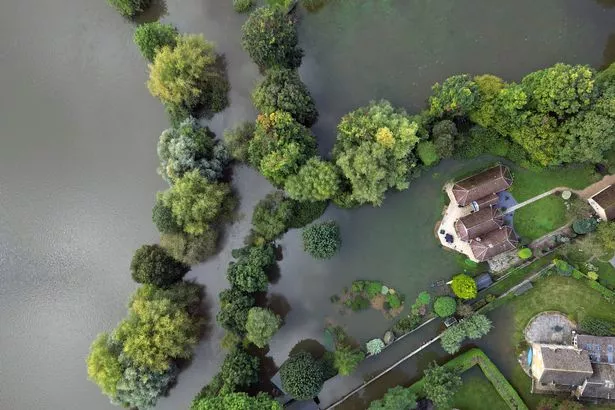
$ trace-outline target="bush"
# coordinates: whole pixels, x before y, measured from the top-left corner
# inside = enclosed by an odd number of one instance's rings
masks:
[[[428,292],[424,291],[420,292],[417,298],[417,302],[421,305],[428,305],[431,301],[431,296]]]
[[[472,306],[468,304],[459,304],[457,307],[457,312],[456,310],[457,315],[458,315],[464,318],[471,316],[474,312],[474,310]]]
[[[402,301],[398,294],[393,294],[389,293],[386,297],[386,301],[389,305],[391,309],[396,309],[402,306]]]
[[[324,376],[322,366],[309,353],[302,351],[288,358],[280,368],[280,374],[282,385],[282,389],[297,400],[309,400],[316,396],[320,391],[324,382]]]
[[[258,381],[258,372],[260,363],[259,358],[251,355],[241,348],[234,348],[226,356],[222,365],[220,373],[222,379],[226,385],[247,387]]]
[[[161,234],[160,244],[173,258],[188,265],[195,265],[205,261],[210,257],[216,254],[218,234],[216,230],[210,228],[200,235],[192,235],[184,233],[166,234]]]
[[[442,158],[447,158],[453,155],[456,144],[457,146],[457,141],[456,141],[458,133],[455,123],[449,120],[442,120],[435,124],[432,130],[432,139],[437,155]]]
[[[448,328],[441,334],[441,345],[446,352],[450,354],[454,354],[460,349],[461,345],[466,338],[474,339],[478,339],[480,338],[489,332],[492,326],[491,321],[486,316],[479,314],[475,314]]]
[[[141,13],[150,6],[152,0],[108,0],[108,3],[118,11],[123,17],[132,18]]]
[[[135,30],[133,39],[135,44],[137,45],[141,53],[149,62],[153,61],[158,50],[165,46],[171,48],[175,47],[178,34],[177,30],[172,24],[163,24],[159,22],[152,22],[139,25]]]
[[[336,254],[341,246],[341,237],[339,227],[335,221],[328,221],[311,225],[303,230],[302,235],[304,250],[315,258],[322,259],[329,259]]]
[[[378,354],[383,350],[385,346],[384,342],[381,339],[377,338],[371,340],[366,343],[366,348],[368,353],[372,355],[374,355]]]
[[[415,409],[417,404],[416,401],[416,396],[411,388],[405,388],[401,386],[397,386],[388,389],[387,393],[383,397],[382,399],[372,401],[367,410],[404,410]]]
[[[281,321],[280,317],[268,309],[256,307],[249,309],[246,325],[247,339],[249,340],[255,345],[260,348],[265,347],[281,325]]]
[[[252,12],[242,28],[242,45],[255,63],[262,69],[277,67],[295,68],[300,65],[303,52],[298,46],[298,38],[295,26],[290,17],[283,11],[266,7],[261,7]]]
[[[240,124],[234,128],[225,130],[223,136],[225,145],[232,158],[241,162],[248,162],[248,155],[249,141],[253,138],[255,127],[255,122],[247,121]]]
[[[585,218],[587,219],[582,219],[574,221],[572,225],[573,231],[578,234],[582,235],[587,233],[594,232],[597,228],[598,223],[597,223],[596,219],[592,218]]]
[[[439,366],[434,362],[424,371],[423,386],[424,392],[427,398],[433,402],[438,409],[443,408],[449,408],[454,396],[462,385],[462,380],[458,373],[455,369],[450,369],[444,366]]]
[[[142,245],[135,253],[132,259],[130,267],[133,279],[138,283],[151,284],[161,287],[170,285],[181,280],[186,273],[190,270],[189,266],[176,260],[172,257],[159,245]]]
[[[367,281],[365,288],[365,292],[367,293],[369,299],[373,299],[375,297],[380,294],[383,286],[382,282],[378,281]]]
[[[236,12],[240,13],[244,13],[249,11],[253,8],[254,4],[254,0],[233,0],[233,7]]]
[[[451,287],[456,296],[462,299],[474,299],[477,295],[477,286],[475,280],[469,276],[465,274],[460,274],[453,277]]]
[[[524,260],[528,259],[533,256],[532,251],[531,249],[527,248],[521,248],[517,253],[517,254],[520,258]]]
[[[417,327],[421,320],[421,317],[416,315],[410,315],[401,319],[393,325],[392,330],[397,337],[409,332]]]
[[[274,191],[258,202],[254,209],[252,216],[252,228],[254,232],[263,237],[265,241],[269,242],[279,237],[287,231],[293,212],[293,203],[287,199],[282,191]]]
[[[455,300],[451,297],[447,296],[442,296],[444,297],[439,297],[435,299],[434,306],[434,312],[440,317],[447,317],[453,315],[456,311],[456,307],[457,305]]]
[[[289,228],[301,228],[311,223],[323,215],[329,204],[329,201],[319,201],[315,202],[309,201],[292,201],[293,207],[293,211],[292,216],[289,222]]]
[[[349,346],[341,346],[335,350],[334,355],[334,366],[338,371],[340,375],[345,376],[350,375],[356,368],[362,360],[364,360],[365,356],[364,352],[358,349],[354,349]]]
[[[615,251],[615,222],[603,222],[598,225],[596,233],[596,238],[598,243],[605,252],[611,252]]]
[[[360,311],[366,309],[370,306],[370,301],[364,297],[362,296],[355,296],[357,297],[350,298],[346,300],[346,304],[351,310],[355,312]]]
[[[425,166],[430,166],[438,162],[440,159],[435,146],[431,141],[422,141],[417,146],[417,153],[420,159]]]
[[[595,272],[593,271],[589,271],[588,273],[587,271],[587,276],[590,280],[595,281],[597,281],[599,279],[599,275]]]
[[[596,336],[602,336],[606,337],[615,336],[615,323],[593,317],[585,317],[580,321],[579,326],[579,332],[585,333]]]

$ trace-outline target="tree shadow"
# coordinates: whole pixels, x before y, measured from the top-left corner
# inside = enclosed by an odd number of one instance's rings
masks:
[[[149,23],[154,22],[160,20],[164,16],[168,15],[168,9],[165,0],[153,0],[150,6],[142,13],[136,17],[135,16],[134,22],[138,24]]]
[[[211,119],[217,112],[221,112],[225,109],[230,106],[229,91],[230,93],[230,83],[228,78],[227,61],[224,54],[216,54],[216,60],[214,66],[220,77],[216,79],[219,81],[211,92],[209,102],[213,109],[212,110],[208,109],[203,105],[199,105],[192,110],[196,118],[200,118]],[[210,77],[210,81],[214,81]],[[214,77],[213,72],[211,77]]]
[[[286,297],[281,294],[271,293],[268,298],[267,308],[271,309],[272,311],[278,315],[284,320],[288,314],[292,309]]]
[[[303,351],[311,354],[315,359],[319,359],[323,356],[327,349],[321,343],[314,339],[303,339],[294,346],[289,353],[289,357],[293,356]]]
[[[268,279],[271,284],[277,284],[279,281],[281,277],[281,270],[278,264],[274,262],[274,264],[267,268],[266,272]]]
[[[603,70],[607,68],[611,63],[615,62],[615,33],[611,33],[608,38],[603,52],[603,60],[601,68]],[[615,0],[614,0],[614,4],[615,4]]]

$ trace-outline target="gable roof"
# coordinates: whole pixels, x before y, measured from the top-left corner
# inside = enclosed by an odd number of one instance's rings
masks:
[[[479,261],[485,261],[501,253],[515,249],[518,243],[518,239],[510,226],[504,226],[496,230],[489,232],[482,237],[476,238],[470,242],[470,247],[475,258]]]
[[[581,386],[577,390],[577,398],[581,397],[596,398],[611,400],[615,398],[615,366],[604,364],[592,364],[594,374]]]
[[[461,240],[468,241],[494,230],[498,229],[503,225],[504,221],[502,214],[498,208],[487,207],[458,219],[454,224],[456,232],[457,232]]]
[[[605,210],[605,213],[608,220],[615,219],[615,185],[610,185],[590,198],[593,200],[602,208]]]
[[[598,363],[602,363],[615,364],[614,358],[615,342],[615,337],[604,337],[579,334],[575,336],[575,346],[588,352],[591,362]]]
[[[512,185],[512,176],[509,169],[500,164],[474,175],[456,182],[452,188],[452,192],[459,205],[465,206],[476,200],[483,198],[491,194],[503,191]]]
[[[588,353],[586,351],[570,346],[539,344],[533,344],[534,355],[541,357],[543,369],[539,382],[543,384],[550,384],[576,386],[581,385],[592,376],[593,372]]]

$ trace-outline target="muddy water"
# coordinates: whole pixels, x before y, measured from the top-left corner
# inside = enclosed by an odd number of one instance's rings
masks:
[[[136,288],[127,271],[134,248],[157,239],[149,214],[155,191],[165,187],[156,174],[156,139],[167,124],[162,106],[145,89],[146,65],[130,40],[134,26],[120,17],[101,0],[58,0],[52,3],[25,0],[1,3],[0,7],[0,409],[107,409],[112,407],[86,378],[84,359],[96,333],[110,329],[123,317],[128,296]],[[519,1],[506,3],[472,0],[463,3],[390,0],[334,1],[317,14],[303,16],[299,33],[307,54],[300,71],[316,99],[322,118],[315,128],[324,154],[332,147],[335,125],[342,114],[374,98],[387,98],[412,111],[422,106],[432,83],[456,72],[490,72],[517,80],[523,73],[559,61],[600,65],[613,57],[612,23],[615,11],[609,3],[572,0]],[[324,317],[333,317],[361,340],[382,332],[388,325],[377,311],[348,316],[340,315],[327,299],[355,278],[379,278],[412,298],[431,281],[452,275],[456,268],[453,259],[439,251],[431,237],[442,179],[461,165],[450,162],[423,177],[404,193],[391,194],[382,208],[344,211],[331,208],[326,216],[340,221],[344,237],[343,251],[329,263],[315,262],[302,253],[296,231],[282,240],[285,256],[279,281],[271,290],[280,295],[278,305],[289,305],[286,325],[272,342],[272,354],[279,365],[298,339],[321,338]],[[164,20],[175,23],[181,31],[202,32],[226,55],[231,83],[231,107],[210,122],[215,131],[255,115],[248,96],[259,74],[239,45],[240,27],[245,17],[233,13],[230,0],[168,0]],[[213,325],[208,337],[197,350],[193,364],[180,377],[178,386],[158,406],[161,410],[186,408],[193,396],[215,371],[223,355],[217,345],[222,333]],[[212,313],[216,311],[215,296],[226,284],[223,274],[231,248],[238,246],[247,230],[249,217],[229,228],[219,257],[193,270],[190,275],[206,285]],[[252,205],[271,188],[250,169],[238,168],[234,183],[242,199],[241,211],[249,216]]]

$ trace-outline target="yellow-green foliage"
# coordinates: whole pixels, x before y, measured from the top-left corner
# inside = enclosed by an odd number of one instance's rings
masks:
[[[102,333],[95,339],[90,348],[90,353],[87,359],[87,367],[88,377],[99,386],[102,392],[109,396],[115,396],[117,389],[117,383],[122,376],[123,369],[119,361],[118,354],[110,349],[109,336],[107,333]]]

